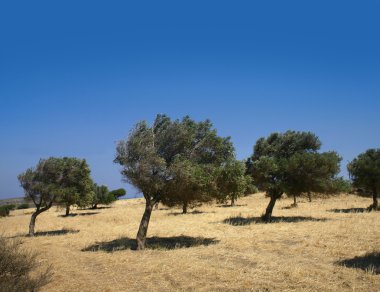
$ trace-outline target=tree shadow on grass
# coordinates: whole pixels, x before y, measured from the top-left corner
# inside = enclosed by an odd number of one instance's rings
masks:
[[[220,205],[216,207],[221,208],[227,208],[232,207],[230,208],[237,207],[247,206],[247,204],[236,204],[232,206],[233,205],[227,204],[223,204],[225,205]]]
[[[56,236],[70,234],[78,233],[79,231],[80,230],[68,229],[63,229],[61,230],[43,231],[35,232],[35,235],[33,236]]]
[[[340,213],[362,213],[369,212],[368,208],[349,208],[345,209],[334,209],[328,210],[329,212]]]
[[[89,216],[98,214],[101,212],[85,212],[83,213],[74,213],[67,215],[58,215],[58,217],[68,218],[69,217],[84,216]]]
[[[206,246],[217,243],[220,241],[213,238],[194,237],[186,236],[177,236],[173,237],[152,237],[146,239],[146,249],[170,250],[182,248],[187,248],[199,246]],[[82,249],[82,251],[93,251],[91,252],[100,251],[111,252],[123,250],[136,250],[136,240],[126,237],[121,238],[107,242],[100,242]]]
[[[350,268],[356,268],[361,269],[370,273],[376,274],[376,275],[380,274],[380,252],[373,252],[367,254],[363,256],[351,258],[352,259],[347,259],[336,262],[336,264]]]
[[[207,213],[209,212],[197,211],[199,210],[195,210],[190,212],[185,213],[181,212],[174,212],[167,214],[171,216],[186,215],[191,215],[202,214]]]
[[[235,226],[243,226],[253,224],[274,223],[287,223],[308,222],[308,221],[315,222],[319,221],[322,222],[326,221],[329,219],[322,218],[318,218],[299,216],[285,217],[287,216],[279,217],[272,217],[271,221],[269,222],[264,221],[261,217],[249,217],[247,218],[239,216],[235,216],[237,217],[230,217],[223,220],[223,223]]]

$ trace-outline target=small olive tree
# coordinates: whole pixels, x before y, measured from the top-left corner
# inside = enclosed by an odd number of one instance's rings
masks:
[[[251,184],[251,178],[245,175],[246,169],[244,163],[239,161],[235,159],[230,159],[220,167],[217,177],[217,188],[218,190],[217,195],[217,199],[222,202],[231,201],[231,206],[234,206],[237,199],[242,196],[245,195],[248,188]]]
[[[339,171],[339,163],[341,159],[335,152],[317,153],[321,146],[321,142],[315,134],[308,132],[302,132],[288,131],[284,133],[274,133],[265,138],[261,138],[255,143],[253,155],[247,162],[247,168],[251,173],[255,183],[260,189],[265,191],[270,198],[270,201],[263,216],[264,221],[271,221],[272,212],[276,202],[284,193],[296,197],[302,193],[315,192],[324,190],[336,176]]]
[[[59,158],[52,157],[47,159],[41,159],[35,168],[30,168],[18,176],[19,182],[25,193],[26,199],[32,201],[36,207],[36,211],[32,214],[29,226],[29,235],[34,237],[35,224],[37,216],[51,208],[52,204],[67,204],[67,198],[72,196],[80,198],[85,196],[92,195],[92,181],[90,177],[90,171],[86,161],[75,158],[67,158],[69,157]]]
[[[364,194],[372,195],[373,202],[369,207],[369,210],[379,210],[378,196],[380,189],[380,149],[370,149],[365,152],[357,156],[354,160],[349,163],[347,167],[354,187],[360,188],[364,190]]]
[[[35,212],[32,214],[29,226],[29,236],[34,236],[35,224],[37,216],[51,208],[52,204],[57,202],[61,193],[60,184],[62,177],[62,164],[59,158],[41,159],[35,168],[30,168],[18,176],[19,183],[24,190],[25,194],[27,200],[31,200],[34,204],[36,208]]]
[[[93,209],[97,209],[98,205],[99,204],[108,205],[116,201],[116,199],[115,195],[110,192],[109,191],[107,186],[94,184],[93,188],[94,194],[92,198],[91,207]]]
[[[120,188],[118,189],[117,189],[110,191],[110,194],[114,196],[116,198],[114,199],[119,199],[121,197],[125,196],[127,193],[125,189],[124,188]]]
[[[153,207],[160,202],[168,203],[179,202],[184,205],[189,202],[188,197],[193,195],[200,196],[195,192],[180,192],[171,186],[182,183],[190,185],[194,183],[193,178],[185,172],[196,173],[201,170],[196,165],[201,165],[204,169],[208,166],[212,168],[218,166],[233,155],[234,150],[229,137],[223,138],[218,136],[210,121],[206,121],[197,123],[188,117],[173,121],[165,115],[158,115],[151,127],[146,121],[139,122],[130,133],[127,139],[119,142],[117,146],[115,162],[122,166],[122,174],[125,180],[133,185],[142,192],[146,202],[145,210],[140,225],[136,238],[137,244],[137,249],[144,249],[147,231]],[[174,165],[185,164],[187,169],[182,170]],[[179,196],[176,200],[172,200],[175,196]],[[200,179],[197,183],[204,183]]]
[[[72,157],[65,157],[61,158],[62,162],[62,173],[60,181],[60,189],[59,204],[65,207],[65,216],[68,216],[70,211],[70,206],[75,205],[81,207],[86,207],[90,205],[94,195],[93,186],[93,182],[90,176],[90,169],[85,159],[80,159]]]

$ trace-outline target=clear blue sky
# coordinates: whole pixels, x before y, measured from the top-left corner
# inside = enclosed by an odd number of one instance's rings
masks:
[[[125,137],[136,122],[143,119],[152,121],[157,113],[166,113],[175,118],[189,115],[198,120],[210,118],[222,136],[232,136],[239,160],[248,157],[256,140],[274,131],[297,130],[309,130],[315,132],[323,142],[323,150],[337,150],[343,157],[342,169],[355,156],[368,148],[380,148],[380,1],[130,1],[139,5],[110,1],[2,1],[0,8],[0,198],[19,196],[23,194],[16,177],[27,168],[35,165],[40,158],[52,156],[74,156],[86,158],[91,167],[94,180],[111,188],[126,187],[132,197],[136,192],[122,182],[118,166],[113,163],[116,141]]]

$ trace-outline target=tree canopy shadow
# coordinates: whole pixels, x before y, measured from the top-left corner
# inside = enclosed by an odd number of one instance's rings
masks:
[[[329,212],[340,213],[361,213],[368,212],[368,208],[349,208],[345,209],[334,209],[328,210]]]
[[[182,248],[187,248],[199,246],[206,246],[217,243],[220,241],[213,238],[195,237],[185,236],[181,236],[167,237],[151,237],[146,239],[146,249],[170,250]],[[90,251],[94,252],[99,251],[111,252],[123,250],[136,250],[137,245],[136,240],[126,237],[121,238],[117,239],[107,242],[99,242],[85,248],[81,251]]]
[[[368,272],[373,273],[377,275],[380,274],[380,252],[373,252],[366,254],[366,255],[343,260],[336,262],[336,264],[350,268],[354,268],[361,269]]]
[[[235,226],[241,226],[253,224],[275,223],[290,223],[305,222],[309,221],[316,222],[320,221],[321,222],[327,221],[329,219],[323,218],[316,218],[312,217],[296,216],[289,217],[285,216],[277,217],[272,217],[271,221],[269,222],[264,221],[261,217],[247,217],[237,216],[235,217],[230,217],[223,220],[223,223]]]
[[[167,214],[171,216],[186,215],[191,215],[202,214],[207,213],[209,212],[197,211],[199,210],[195,210],[190,212],[185,213],[181,212],[174,212]]]
[[[227,208],[232,207],[230,208],[237,207],[247,206],[247,204],[236,204],[232,206],[231,204],[222,204],[224,205],[219,205],[216,207],[221,208]]]
[[[68,229],[63,229],[61,230],[43,231],[35,232],[35,235],[33,236],[56,236],[70,234],[78,233],[79,231],[80,230]]]
[[[98,214],[101,212],[85,212],[83,213],[72,213],[68,215],[59,215],[57,216],[65,218],[69,217],[84,216],[89,216]]]

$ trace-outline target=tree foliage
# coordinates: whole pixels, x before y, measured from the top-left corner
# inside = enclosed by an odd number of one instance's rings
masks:
[[[115,195],[110,192],[109,193],[108,187],[104,185],[100,185],[94,184],[93,188],[94,194],[92,198],[91,207],[92,209],[96,209],[98,205],[99,204],[108,205],[114,202],[116,199]]]
[[[137,237],[137,249],[144,249],[146,234],[152,208],[158,201],[166,202],[171,205],[175,202],[182,202],[192,194],[196,194],[198,200],[201,196],[193,192],[180,193],[174,186],[181,182],[191,185],[195,181],[185,181],[190,178],[186,173],[196,173],[219,165],[234,155],[234,150],[229,137],[223,138],[218,136],[210,121],[196,122],[187,116],[180,120],[172,121],[167,115],[157,115],[153,125],[149,126],[145,121],[139,122],[130,133],[127,139],[119,142],[117,146],[115,162],[122,166],[122,174],[125,180],[133,185],[142,192],[146,201],[146,209],[142,219]],[[181,170],[176,165],[182,164],[186,166],[186,170]],[[197,165],[201,165],[204,169],[200,170]]]
[[[288,131],[284,133],[274,133],[265,138],[261,138],[256,142],[252,156],[247,162],[247,169],[252,175],[256,185],[262,190],[266,191],[267,195],[271,198],[263,219],[270,221],[275,202],[285,193],[294,197],[298,196],[302,193],[319,192],[326,190],[331,185],[331,181],[335,179],[338,172],[341,158],[334,152],[317,153],[321,146],[321,142],[315,134],[308,132],[302,132]]]
[[[81,204],[85,202],[80,199],[92,196],[92,181],[90,177],[90,171],[86,161],[75,158],[67,158],[69,157],[59,158],[52,157],[47,159],[41,159],[35,168],[30,168],[18,176],[19,183],[24,190],[26,198],[34,203],[36,210],[32,215],[29,227],[29,235],[33,237],[34,233],[35,222],[38,215],[47,210],[55,203],[60,204]]]
[[[365,194],[372,195],[373,200],[373,204],[369,208],[370,210],[375,209],[379,209],[378,200],[378,196],[380,189],[380,149],[370,149],[365,152],[360,154],[354,159],[349,163],[347,167],[354,187],[363,189]]]
[[[118,189],[117,189],[110,191],[110,195],[111,194],[116,198],[114,199],[119,199],[121,197],[125,196],[127,193],[125,189],[124,188],[120,188]]]
[[[239,161],[235,159],[230,159],[219,168],[217,179],[217,184],[218,192],[217,196],[220,201],[225,202],[230,199],[231,203],[233,207],[237,199],[245,194],[248,188],[252,183],[251,177],[245,175],[246,169],[244,163]]]

